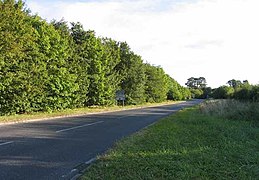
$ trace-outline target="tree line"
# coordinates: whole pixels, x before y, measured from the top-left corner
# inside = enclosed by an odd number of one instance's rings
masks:
[[[248,80],[246,80],[242,81],[233,79],[228,81],[227,84],[214,89],[210,88],[212,87],[207,87],[207,83],[205,78],[203,77],[195,78],[197,77],[192,77],[188,79],[186,85],[189,89],[191,92],[193,98],[199,98],[203,99],[207,98],[224,99],[235,99],[237,100],[258,102],[259,100],[259,85],[251,85]]]
[[[191,98],[191,93],[189,89],[182,86],[176,81],[164,72],[161,67],[152,65],[148,63],[144,63],[142,57],[133,52],[130,47],[126,42],[119,42],[109,38],[97,37],[94,31],[90,30],[85,30],[80,22],[69,24],[63,20],[58,21],[54,20],[49,23],[37,15],[32,14],[25,6],[24,1],[6,0],[0,0],[0,114],[4,115],[20,113],[27,113],[41,111],[50,111],[71,108],[85,107],[95,105],[111,105],[115,104],[115,91],[124,89],[126,97],[125,104],[139,104],[147,102],[161,102],[167,100],[181,100]]]
[[[252,85],[246,80],[242,81],[233,79],[227,82],[228,85],[224,85],[217,88],[213,90],[212,97],[214,97],[216,99],[235,99],[244,101],[248,101],[259,102],[259,85]]]

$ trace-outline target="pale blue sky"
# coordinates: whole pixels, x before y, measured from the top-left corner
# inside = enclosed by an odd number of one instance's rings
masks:
[[[181,3],[194,3],[198,1],[199,0],[148,0],[153,3],[149,10],[158,11],[166,11],[170,9],[167,9],[174,5]],[[79,3],[77,2],[86,3],[90,3],[88,2],[95,3],[99,3],[116,2],[127,2],[130,0],[61,0],[24,0],[29,3],[32,2],[37,3],[43,5],[48,5],[57,3],[61,2],[66,3]],[[131,0],[131,2],[139,2],[142,0]]]
[[[259,53],[258,49],[259,45],[259,28],[256,23],[258,21],[259,13],[258,9],[259,5],[259,0],[107,0],[75,0],[56,1],[52,0],[26,0],[27,4],[33,13],[37,13],[43,18],[48,20],[55,19],[59,20],[63,17],[67,22],[81,22],[85,28],[95,30],[98,36],[109,37],[119,41],[126,41],[137,54],[141,55],[144,60],[156,65],[161,65],[165,71],[183,85],[190,76],[198,77],[202,76],[206,78],[210,86],[215,87],[226,84],[229,79],[249,80],[253,84],[259,84]]]

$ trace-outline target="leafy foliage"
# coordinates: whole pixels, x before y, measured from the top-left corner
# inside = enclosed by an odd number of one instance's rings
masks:
[[[169,89],[167,93],[167,99],[170,100],[181,100],[190,99],[191,97],[191,91],[187,88],[183,87],[175,80],[169,76],[167,74],[168,82],[168,87]]]
[[[190,91],[180,85],[166,74],[162,68],[143,63],[142,58],[131,50],[129,46],[126,42],[118,42],[108,38],[97,37],[94,31],[88,30],[86,31],[80,23],[71,23],[71,27],[63,19],[59,21],[53,20],[50,24],[36,15],[32,15],[24,6],[23,1],[7,0],[0,0],[0,108],[0,115],[23,113],[27,113],[39,111],[50,111],[63,109],[96,105],[111,105],[115,104],[115,92],[118,90],[124,90],[126,94],[126,104],[140,104],[146,102],[160,102],[168,99],[173,100],[180,100],[190,98]]]
[[[217,99],[235,99],[245,101],[251,101],[258,102],[259,100],[259,86],[257,85],[250,85],[248,81],[247,80],[243,81],[243,83],[239,80],[232,79],[227,82],[228,85],[229,83],[229,86],[220,86],[220,87],[213,90],[213,97]]]
[[[196,78],[192,77],[188,79],[186,84],[187,86],[187,87],[195,89],[200,89],[206,87],[206,83],[207,83],[205,78],[203,77]]]
[[[145,65],[146,69],[146,74],[147,78],[146,85],[146,93],[147,97],[146,101],[149,102],[161,102],[165,100],[166,100],[167,96],[168,88],[168,84],[167,77],[165,73],[161,67],[151,66],[153,65],[147,64]]]
[[[195,98],[207,98],[209,97],[211,93],[211,88],[209,87],[205,87],[207,86],[207,82],[205,78],[204,77],[194,78],[196,77],[192,77],[188,79],[187,78],[187,83],[185,85],[190,89],[192,97]]]
[[[140,104],[145,102],[146,100],[145,87],[146,80],[145,67],[141,58],[141,57],[132,52],[129,46],[126,42],[122,42],[119,44],[120,52],[120,61],[115,68],[119,73],[120,77],[121,77],[120,88],[121,89],[125,90],[126,96],[126,103],[129,104]]]
[[[233,97],[234,92],[234,88],[233,87],[225,86],[220,86],[220,87],[214,90],[213,93],[213,97],[217,99],[225,99]]]

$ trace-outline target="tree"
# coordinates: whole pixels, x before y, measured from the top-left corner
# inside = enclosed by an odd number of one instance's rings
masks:
[[[102,39],[103,48],[104,52],[102,57],[103,61],[102,65],[104,66],[105,79],[104,80],[104,103],[102,104],[109,105],[114,104],[115,100],[115,91],[119,89],[119,85],[121,81],[122,77],[121,79],[119,72],[116,69],[117,64],[120,62],[120,52],[119,43],[109,38],[106,38]]]
[[[134,53],[126,42],[118,42],[108,38],[96,37],[95,32],[90,30],[85,31],[81,23],[71,23],[71,29],[63,18],[59,21],[53,20],[50,24],[37,15],[31,15],[29,11],[24,7],[24,3],[19,0],[0,0],[0,91],[0,114],[28,113],[38,111],[50,111],[71,108],[95,105],[112,105],[115,101],[115,92],[118,90],[124,90],[126,94],[126,104],[140,104],[144,102],[160,102],[167,99],[176,100],[182,100],[190,97],[190,90],[182,86],[164,72],[163,68],[143,63],[142,57]],[[206,83],[205,78],[197,78],[196,87],[202,88]]]
[[[88,104],[88,99],[89,101],[88,94],[89,84],[90,84],[88,71],[89,65],[89,58],[88,49],[90,49],[89,45],[87,40],[89,36],[80,23],[71,23],[71,27],[70,32],[71,32],[70,36],[72,39],[71,46],[73,53],[73,57],[69,58],[69,62],[70,72],[77,75],[76,83],[78,84],[79,88],[76,94],[77,94],[76,105],[78,107],[87,106]]]
[[[105,103],[105,67],[105,59],[101,59],[104,55],[104,51],[101,40],[100,38],[95,37],[95,33],[92,31],[87,31],[88,35],[89,35],[87,39],[87,58],[89,63],[89,67],[87,72],[89,76],[89,84],[88,95],[87,93],[88,98],[87,105],[104,105]]]
[[[241,86],[241,84],[242,84],[240,80],[237,80],[234,79],[230,80],[226,83],[231,87],[236,88]]]
[[[54,27],[39,17],[30,15],[26,9],[24,9],[24,4],[20,1],[9,0],[7,1],[0,1],[1,9],[0,16],[1,42],[3,42],[0,49],[1,73],[0,78],[1,86],[0,95],[1,113],[5,114],[18,113],[26,113],[34,111],[61,109],[69,107],[73,104],[72,100],[77,87],[75,83],[75,75],[70,74],[66,67],[67,54],[69,47],[67,40],[62,38],[59,33]]]
[[[146,81],[145,66],[141,57],[132,52],[129,46],[126,42],[121,42],[120,44],[119,42],[120,54],[120,61],[116,66],[115,68],[117,72],[119,72],[120,78],[121,76],[120,83],[120,89],[122,89],[125,91],[126,99],[126,103],[129,104],[140,104],[146,102],[145,85]]]
[[[203,98],[203,91],[200,89],[195,88],[191,88],[190,91],[192,95],[192,98]]]
[[[145,64],[146,70],[147,81],[146,82],[146,90],[147,102],[161,102],[165,100],[166,100],[167,96],[168,89],[167,78],[165,73],[163,69],[160,67],[153,66],[149,64]]]
[[[192,77],[188,79],[186,85],[187,87],[197,89],[205,88],[206,87],[206,83],[207,83],[205,78],[203,77],[196,78]]]
[[[37,38],[36,43],[39,50],[40,56],[39,61],[44,64],[44,68],[41,74],[42,81],[40,82],[44,85],[42,94],[44,94],[44,98],[42,104],[43,109],[49,111],[59,109],[69,108],[73,106],[73,102],[75,95],[75,93],[79,88],[76,82],[76,75],[70,73],[69,69],[67,66],[67,62],[70,56],[70,45],[67,39],[62,37],[60,31],[56,30],[54,26],[48,23],[44,20],[37,16],[33,16],[32,22],[32,26],[34,27]]]
[[[206,87],[202,88],[203,93],[201,97],[201,98],[205,99],[211,97],[212,95],[212,88],[210,87]]]
[[[250,93],[251,98],[250,96],[250,99],[251,101],[255,102],[259,102],[259,85],[255,85],[254,87],[253,85]]]
[[[7,0],[5,1],[0,1],[0,30],[1,28],[0,35],[0,110],[2,114],[8,114],[29,112],[39,110],[38,103],[40,100],[36,100],[35,96],[41,96],[37,94],[42,91],[41,86],[40,79],[37,79],[37,75],[41,72],[44,67],[39,62],[41,56],[37,47],[37,35],[31,24],[32,19],[24,8],[23,1]]]
[[[234,98],[240,100],[251,100],[251,94],[252,86],[242,86],[244,87],[240,87],[236,89],[234,94]]]
[[[247,80],[243,80],[243,84],[245,85],[249,85],[249,81]]]
[[[212,94],[213,98],[218,99],[225,99],[232,98],[234,94],[234,92],[235,92],[233,87],[225,86],[221,86],[218,88],[214,89]]]
[[[185,85],[190,88],[198,88],[197,85],[197,78],[192,77],[188,79],[187,78],[187,83]]]
[[[207,82],[205,78],[203,77],[196,78],[192,77],[188,79],[186,84],[187,86],[190,90],[193,98],[207,98],[209,94],[211,89],[206,87],[207,86]]]
[[[191,93],[189,89],[181,86],[179,83],[168,75],[166,75],[168,80],[168,86],[167,99],[170,100],[183,100],[191,98]]]

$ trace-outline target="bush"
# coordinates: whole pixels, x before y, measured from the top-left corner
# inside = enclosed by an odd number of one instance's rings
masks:
[[[225,99],[232,98],[234,93],[234,88],[232,87],[224,86],[220,86],[220,87],[214,90],[212,94],[213,98],[218,99]]]

